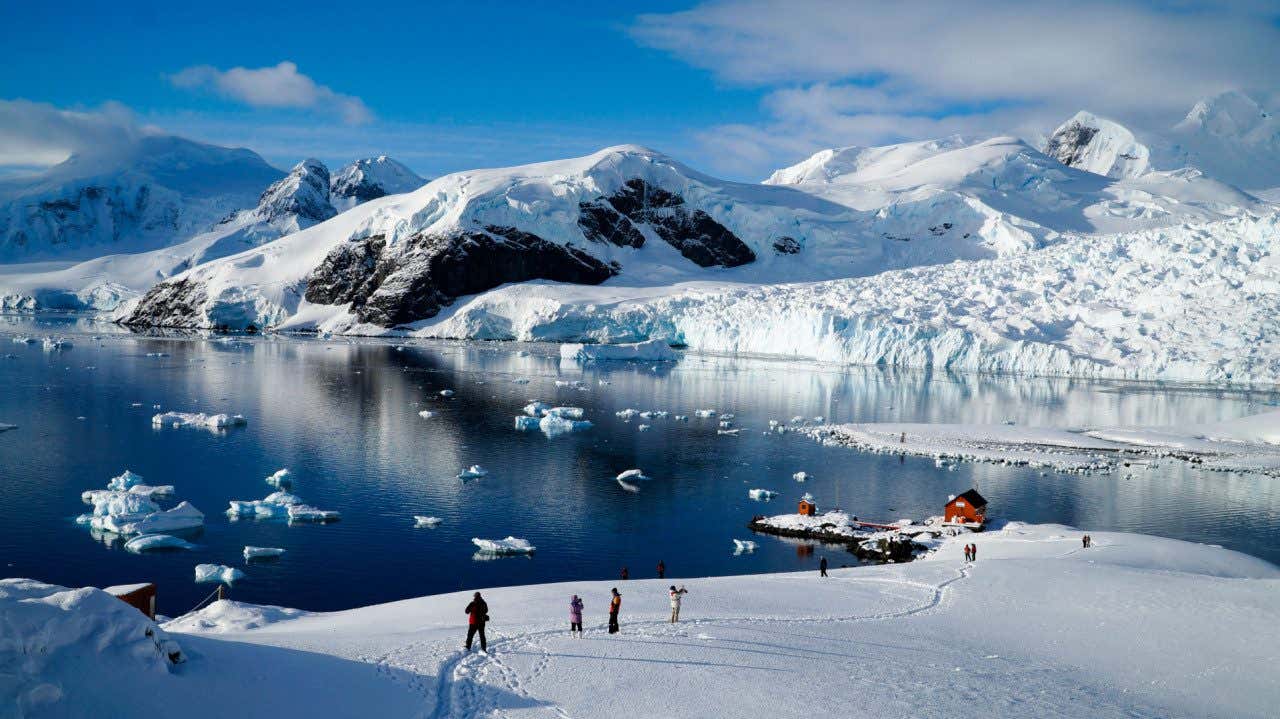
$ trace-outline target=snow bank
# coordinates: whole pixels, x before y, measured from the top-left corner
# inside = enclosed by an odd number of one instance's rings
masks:
[[[616,344],[589,344],[571,343],[560,345],[561,359],[583,362],[602,361],[652,361],[673,362],[679,360],[679,356],[664,340],[650,340],[645,342]]]
[[[507,538],[494,540],[490,539],[472,538],[472,542],[482,553],[495,554],[526,554],[534,552],[536,548],[526,539],[509,536]]]
[[[240,415],[170,412],[153,415],[152,420],[153,427],[201,427],[212,430],[218,430],[247,425],[247,419]]]
[[[301,610],[276,606],[250,604],[224,599],[213,602],[196,612],[190,613],[174,619],[164,624],[164,628],[168,631],[178,633],[182,632],[189,633],[195,632],[217,634],[250,630],[300,618],[315,616],[311,613]]]
[[[245,573],[239,569],[217,564],[200,564],[195,566],[195,582],[200,583],[217,582],[229,584],[246,577]]]

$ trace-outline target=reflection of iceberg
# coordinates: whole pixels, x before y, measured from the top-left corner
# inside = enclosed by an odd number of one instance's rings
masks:
[[[530,554],[537,549],[526,539],[509,536],[507,538],[495,540],[476,538],[471,540],[478,548],[480,553],[501,555],[520,554]]]
[[[620,487],[629,492],[636,493],[640,493],[640,487],[637,485],[629,483],[621,479],[616,480]]]

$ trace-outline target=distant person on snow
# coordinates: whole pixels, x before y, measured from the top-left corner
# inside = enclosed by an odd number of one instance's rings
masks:
[[[659,579],[665,578],[665,573],[666,569],[664,561],[659,560],[657,567],[657,575]]]
[[[970,545],[970,561],[976,562],[977,554],[977,547],[975,542],[974,544]]]
[[[571,635],[581,638],[582,634],[582,621],[584,604],[581,598],[576,594],[571,597],[570,608]]]
[[[966,563],[970,561],[971,557],[971,545],[966,543],[963,549],[964,553],[964,560]]]
[[[828,564],[827,560],[825,556],[820,558],[819,566],[820,572],[820,577],[828,577],[827,570]]]
[[[682,595],[687,594],[687,591],[683,585],[678,589],[672,584],[669,591],[670,602],[672,611],[670,622],[676,624],[679,620],[680,609],[681,607]]]
[[[611,598],[609,606],[608,632],[611,634],[618,633],[620,629],[618,621],[618,616],[621,604],[621,596],[616,587],[611,590]]]
[[[625,566],[621,569],[620,576],[621,580],[629,580],[629,569]]]
[[[465,610],[469,618],[466,642],[466,651],[471,650],[474,637],[478,634],[482,653],[487,651],[487,643],[485,633],[485,625],[489,618],[487,612],[487,604],[478,591],[474,593],[473,599],[467,606]]]

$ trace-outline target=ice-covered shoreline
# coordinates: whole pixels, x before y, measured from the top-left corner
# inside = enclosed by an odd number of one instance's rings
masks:
[[[1081,531],[1065,526],[1012,523],[989,532],[945,538],[933,555],[909,564],[833,569],[828,580],[809,572],[668,580],[588,581],[483,589],[491,618],[488,655],[460,651],[470,590],[324,614],[226,601],[161,625],[187,661],[173,668],[156,661],[143,629],[154,624],[97,590],[32,589],[29,580],[0,580],[0,613],[18,632],[14,645],[0,645],[0,659],[24,646],[28,656],[13,684],[15,704],[26,710],[72,716],[137,714],[179,705],[192,719],[217,716],[226,706],[185,701],[193,695],[238,696],[240,716],[484,716],[498,710],[530,715],[703,717],[709,702],[723,715],[745,716],[764,706],[779,716],[810,716],[836,705],[849,715],[868,715],[892,706],[917,717],[953,716],[956,696],[980,696],[989,717],[1052,716],[1268,716],[1280,696],[1280,683],[1267,671],[1206,671],[1210,667],[1267,667],[1280,636],[1280,567],[1223,548],[1140,535],[1092,531],[1093,547],[1081,549]],[[609,588],[622,590],[622,634],[608,636],[601,627]],[[570,639],[567,613],[572,593],[586,599],[586,636]],[[669,624],[668,583],[687,587],[679,624]],[[963,562],[960,548],[978,545],[978,562]],[[1212,614],[1213,622],[1188,622],[1186,617]],[[308,691],[298,692],[297,677],[310,678]],[[584,692],[583,673],[594,677]]]

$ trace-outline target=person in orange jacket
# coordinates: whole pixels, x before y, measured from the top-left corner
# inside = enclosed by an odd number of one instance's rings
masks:
[[[617,589],[618,588],[614,588],[610,591],[612,595],[610,600],[609,609],[608,631],[611,635],[620,631],[618,619],[622,598]]]

